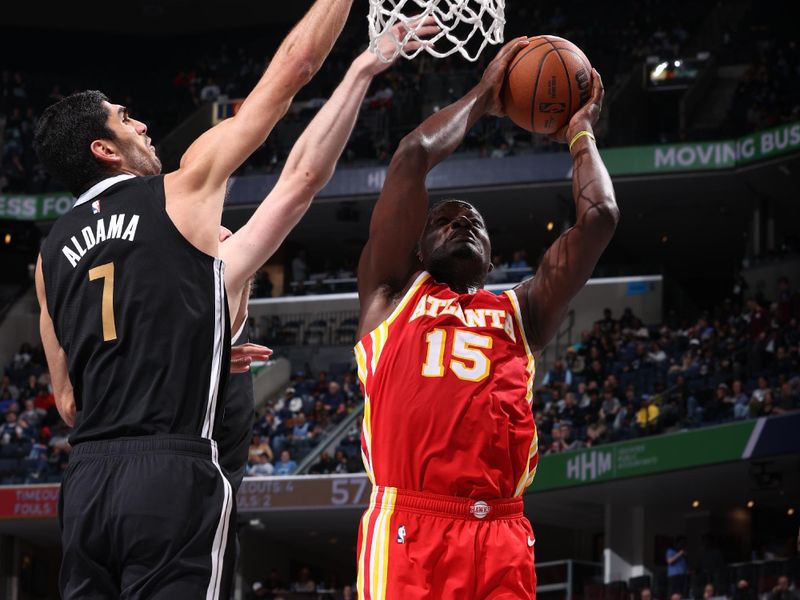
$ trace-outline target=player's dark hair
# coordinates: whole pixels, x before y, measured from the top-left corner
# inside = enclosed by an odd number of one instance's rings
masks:
[[[38,121],[34,135],[34,149],[40,161],[51,175],[65,185],[73,195],[78,196],[94,184],[114,173],[95,158],[91,151],[91,143],[98,139],[115,139],[114,134],[107,124],[108,114],[103,102],[109,99],[99,91],[90,90],[71,95],[48,107]]]

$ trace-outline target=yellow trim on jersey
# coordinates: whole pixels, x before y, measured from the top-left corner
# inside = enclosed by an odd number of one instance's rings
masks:
[[[538,452],[538,430],[534,429],[534,435],[532,439],[526,464],[524,473],[518,482],[515,492],[515,497],[521,496],[524,492],[533,482],[537,468],[535,467],[531,473],[530,462],[535,457]]]
[[[362,531],[362,544],[358,562],[357,585],[358,598],[366,598],[364,587],[364,583],[367,572],[367,566],[365,562],[366,549],[368,544],[372,544],[369,535],[369,523],[372,515],[376,507],[376,503],[378,488],[373,486],[369,506],[362,517],[361,523]]]
[[[397,492],[397,488],[385,487],[379,515],[376,521],[375,532],[373,539],[370,580],[371,584],[370,595],[371,600],[385,600],[388,580],[388,569],[391,532],[391,520],[394,510]]]
[[[535,377],[535,359],[528,343],[518,299],[513,290],[508,290],[504,292],[509,298],[514,308],[516,321],[521,335],[528,360],[526,368],[529,374],[528,384],[527,388],[526,399],[531,404],[533,395],[533,384]]]
[[[362,462],[363,462],[369,478],[373,485],[375,484],[374,475],[372,465],[372,442],[371,419],[371,404],[369,395],[365,393],[365,400],[363,418],[363,432],[365,444],[369,455],[369,459],[364,453],[362,449]]]
[[[398,305],[389,317],[385,321],[386,325],[391,325],[396,318],[398,317],[424,281],[431,277],[430,273],[423,270],[412,285],[408,292],[403,297]]]
[[[507,290],[505,293],[509,298],[514,308],[515,316],[518,327],[528,359],[526,369],[528,372],[528,378],[526,394],[526,400],[531,406],[533,399],[533,385],[535,377],[535,360],[529,345],[524,327],[524,323],[518,298],[513,290]],[[532,483],[536,473],[536,468],[531,473],[530,466],[530,461],[538,453],[538,432],[535,428],[534,423],[534,433],[529,451],[528,458],[523,475],[519,479],[515,492],[515,496],[521,496],[524,492]]]
[[[366,351],[361,341],[355,347],[355,356],[358,368],[358,377],[363,386],[366,387],[367,373],[367,362]]]

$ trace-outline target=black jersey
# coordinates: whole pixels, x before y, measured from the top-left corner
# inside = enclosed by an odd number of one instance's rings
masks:
[[[65,352],[77,410],[75,426],[70,437],[71,443],[120,437],[177,434],[214,438],[222,418],[224,390],[229,369],[230,327],[221,260],[201,252],[182,236],[165,211],[164,177],[134,177],[122,175],[101,182],[77,199],[74,208],[55,223],[40,252],[48,307],[58,339]]]
[[[239,489],[242,482],[247,464],[255,414],[254,405],[254,394],[252,374],[248,371],[244,373],[232,374],[228,383],[224,403],[224,413],[218,436],[219,458],[219,464],[226,470],[235,492]],[[249,342],[248,328],[246,320],[233,342],[233,346]]]

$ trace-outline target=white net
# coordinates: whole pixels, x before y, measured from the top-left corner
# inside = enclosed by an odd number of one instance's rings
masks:
[[[505,0],[369,0],[370,5],[369,16],[370,50],[385,62],[390,62],[400,55],[411,60],[424,50],[438,59],[458,53],[470,61],[476,61],[487,44],[499,44],[503,42]],[[432,17],[442,30],[433,36],[426,39],[418,34],[426,17]],[[403,24],[400,28],[392,29],[396,24]],[[392,40],[392,45],[385,41]]]

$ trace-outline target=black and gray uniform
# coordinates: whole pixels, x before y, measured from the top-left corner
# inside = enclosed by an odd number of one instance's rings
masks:
[[[63,552],[60,582],[63,598],[182,599],[228,598],[232,577],[235,500],[231,485],[220,467],[217,443],[230,358],[230,327],[221,260],[201,252],[183,237],[165,211],[164,177],[134,177],[123,175],[103,180],[77,199],[74,208],[55,223],[41,250],[47,307],[66,357],[78,415],[69,441],[74,447],[61,489],[59,510]]]

